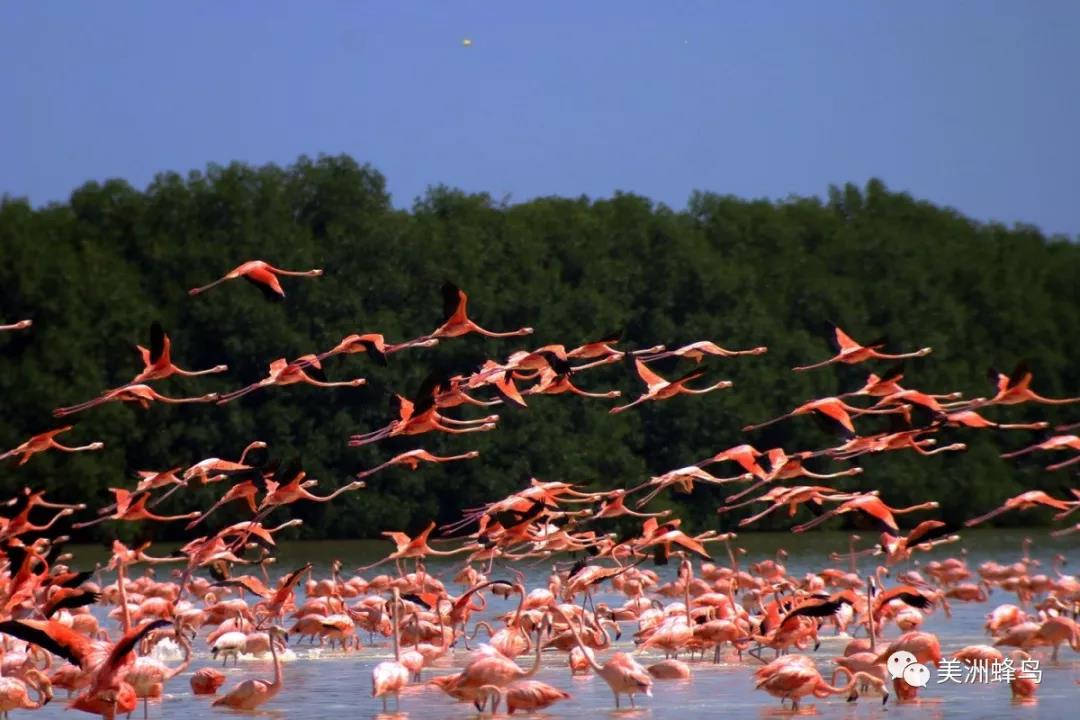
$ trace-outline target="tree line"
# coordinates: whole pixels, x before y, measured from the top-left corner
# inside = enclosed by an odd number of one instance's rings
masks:
[[[364,376],[368,385],[356,389],[272,388],[225,406],[102,406],[75,417],[74,442],[105,441],[102,452],[38,455],[23,467],[0,467],[0,491],[8,497],[24,486],[47,489],[49,497],[101,506],[110,501],[109,487],[133,487],[133,471],[184,466],[210,456],[233,458],[253,439],[264,440],[274,460],[301,462],[323,493],[401,450],[417,447],[448,454],[476,448],[479,460],[411,470],[395,468],[369,478],[368,488],[327,505],[299,504],[275,514],[303,518],[298,536],[312,538],[371,537],[386,529],[414,529],[506,495],[535,477],[603,488],[630,486],[742,442],[792,451],[837,445],[837,438],[801,417],[749,434],[739,429],[810,399],[856,389],[880,363],[794,374],[789,368],[830,355],[824,328],[831,320],[864,341],[886,335],[891,349],[935,348],[930,356],[906,364],[904,385],[933,392],[962,391],[968,398],[993,394],[986,370],[1026,361],[1035,373],[1034,386],[1048,396],[1080,393],[1080,245],[1029,227],[982,223],[885,187],[881,181],[830,188],[826,199],[746,200],[701,191],[680,211],[628,193],[605,199],[546,197],[513,205],[446,187],[433,187],[408,210],[394,209],[381,173],[346,156],[323,156],[287,166],[210,165],[205,172],[159,174],[143,192],[120,180],[85,183],[67,201],[38,208],[7,195],[0,202],[0,322],[33,317],[32,330],[0,334],[0,449],[61,423],[50,412],[126,382],[142,367],[133,345],[149,343],[149,324],[159,319],[171,336],[176,364],[196,368],[228,363],[225,375],[167,380],[158,389],[177,396],[227,391],[263,377],[270,360],[328,349],[349,332],[380,332],[393,342],[430,332],[441,322],[441,284],[448,278],[469,293],[471,315],[492,328],[535,327],[533,337],[499,341],[471,336],[393,355],[385,368],[360,355],[330,359],[324,369],[331,380]],[[534,395],[526,410],[502,406],[496,431],[455,437],[420,436],[349,449],[347,437],[386,424],[388,393],[411,394],[432,368],[463,369],[521,348],[560,342],[570,347],[616,333],[629,348],[711,339],[726,348],[769,346],[766,355],[704,362],[705,380],[729,378],[735,387],[701,397],[681,397],[609,416],[611,401]],[[877,488],[892,505],[939,499],[943,518],[956,522],[1031,487],[1062,495],[1074,475],[1044,472],[1045,456],[1017,463],[997,456],[1042,437],[1032,432],[951,431],[969,450],[926,459],[908,452],[860,458],[865,473],[836,482],[840,488]],[[286,281],[286,301],[272,304],[245,283],[230,283],[193,298],[186,291],[256,257],[290,269],[326,268],[323,278]],[[730,528],[740,516],[714,513],[731,489],[705,487],[689,496],[665,493],[652,506],[677,508],[687,528]],[[589,390],[621,389],[631,400],[642,386],[618,363],[575,379]],[[993,419],[1075,421],[1077,409],[1023,405],[987,410]],[[206,507],[226,489],[214,486],[181,490],[157,509],[171,513]],[[94,529],[96,539],[149,533],[178,538],[181,524],[151,528],[109,523]],[[1005,515],[1003,523],[1047,522],[1048,512]],[[673,359],[654,366],[662,374],[681,374],[693,366]],[[218,523],[245,519],[241,504],[221,511]],[[786,513],[778,513],[757,528],[787,527]]]

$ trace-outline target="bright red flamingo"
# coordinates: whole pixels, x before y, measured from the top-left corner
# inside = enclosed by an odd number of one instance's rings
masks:
[[[895,533],[898,529],[894,515],[939,508],[939,502],[933,501],[914,505],[904,508],[893,508],[887,505],[875,495],[863,494],[849,500],[806,523],[793,527],[792,532],[801,533],[819,525],[836,516],[851,512],[863,512],[882,523]]]
[[[258,287],[268,299],[277,300],[285,298],[285,293],[277,276],[316,277],[323,275],[323,269],[318,269],[307,271],[291,271],[277,268],[261,260],[253,260],[242,264],[221,278],[207,285],[190,289],[189,294],[195,296],[223,282],[242,277]]]
[[[640,359],[634,358],[634,366],[638,375],[647,384],[647,390],[636,400],[628,404],[612,408],[609,412],[615,414],[622,412],[643,402],[655,400],[664,400],[680,394],[700,395],[717,390],[732,387],[732,382],[724,380],[704,388],[698,389],[687,388],[685,384],[703,376],[703,371],[693,371],[673,381],[668,381],[651,371]]]
[[[220,373],[228,370],[227,365],[220,364],[208,369],[195,371],[182,369],[174,364],[171,359],[171,341],[159,322],[155,321],[151,324],[150,335],[150,347],[136,346],[144,364],[144,369],[132,380],[131,384],[143,383],[148,381],[164,379],[174,375],[189,377]]]
[[[126,402],[138,404],[142,409],[148,409],[153,401],[170,404],[207,403],[219,400],[217,392],[195,397],[174,398],[162,395],[146,384],[133,384],[107,391],[99,397],[83,403],[54,410],[52,414],[56,417],[65,417],[109,402]]]
[[[726,358],[747,355],[760,355],[767,352],[767,347],[761,346],[746,350],[731,350],[721,347],[710,341],[698,341],[681,347],[656,354],[646,355],[642,359],[646,362],[672,357],[688,358],[699,364],[706,357],[721,357]]]
[[[95,442],[82,446],[66,446],[56,441],[55,437],[72,429],[74,425],[68,425],[39,434],[32,437],[17,447],[0,455],[0,461],[18,455],[22,455],[18,464],[23,465],[35,454],[53,449],[68,453],[101,450],[105,444],[101,442]]]
[[[365,384],[366,380],[362,378],[345,381],[328,382],[323,374],[317,357],[309,354],[301,357],[291,364],[284,358],[280,358],[270,363],[268,376],[258,382],[224,395],[218,400],[218,404],[225,404],[259,389],[275,385],[280,386],[302,383],[322,388],[347,387],[358,387]]]
[[[896,354],[890,354],[879,352],[886,342],[882,339],[865,346],[855,341],[836,325],[831,326],[833,336],[830,340],[837,353],[831,358],[811,365],[795,367],[794,371],[806,371],[826,366],[835,363],[856,364],[872,359],[903,359],[927,356],[933,350],[927,346],[915,352]]]
[[[416,470],[422,462],[441,463],[472,459],[479,457],[479,451],[470,451],[462,454],[447,456],[436,456],[421,448],[402,453],[375,467],[357,474],[357,479],[362,479],[390,466],[399,465],[405,466],[412,470]]]
[[[489,337],[499,338],[529,335],[533,333],[533,329],[529,327],[524,327],[517,330],[505,332],[496,332],[484,329],[471,320],[467,314],[467,306],[468,298],[466,293],[448,281],[443,284],[441,291],[443,296],[443,323],[426,338],[447,338],[458,337],[471,333],[476,333]]]
[[[0,331],[10,331],[26,329],[32,326],[32,320],[26,319],[11,324],[0,325]]]
[[[903,412],[903,406],[896,408],[865,409],[852,406],[837,397],[826,397],[807,402],[790,412],[764,422],[757,424],[745,426],[742,431],[750,431],[763,428],[788,418],[816,412],[837,423],[850,432],[855,432],[851,417],[866,414],[891,414]]]
[[[1026,510],[1041,506],[1053,508],[1062,511],[1067,511],[1071,509],[1073,504],[1067,501],[1057,499],[1042,491],[1037,490],[1025,492],[1010,498],[997,508],[985,514],[965,521],[965,526],[970,527],[980,524],[1010,510]]]
[[[149,492],[135,493],[119,488],[109,488],[116,498],[115,511],[91,521],[72,524],[73,529],[79,529],[92,526],[110,520],[128,521],[132,522],[146,520],[161,522],[190,519],[197,517],[202,514],[197,511],[185,514],[170,516],[156,515],[146,508],[146,504],[150,497]]]
[[[332,349],[317,356],[320,361],[339,354],[348,354],[367,353],[380,365],[386,365],[386,357],[391,354],[409,348],[419,347],[423,348],[432,347],[438,344],[438,338],[420,338],[395,344],[387,343],[382,335],[375,332],[365,334],[353,334],[346,337],[342,340]]]
[[[1009,405],[1033,402],[1042,404],[1059,405],[1070,404],[1080,402],[1080,397],[1064,398],[1047,398],[1036,393],[1029,388],[1033,375],[1022,362],[1016,367],[1011,375],[1005,375],[993,369],[988,371],[991,381],[996,384],[997,392],[990,400],[975,401],[972,407],[978,407],[986,405]]]

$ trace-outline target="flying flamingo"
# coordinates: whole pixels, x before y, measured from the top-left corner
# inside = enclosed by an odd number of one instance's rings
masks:
[[[690,359],[699,364],[705,357],[722,357],[726,358],[747,355],[760,355],[767,352],[767,347],[761,346],[746,350],[729,350],[721,347],[710,341],[699,341],[671,350],[654,354],[642,356],[643,361],[650,362],[671,357],[678,357]]]
[[[1013,452],[1001,454],[1001,458],[1012,458],[1040,450],[1050,451],[1068,449],[1080,451],[1080,436],[1068,434],[1054,436],[1034,445]],[[1053,471],[1080,462],[1080,454],[1067,460],[1047,467],[1047,470]]]
[[[271,639],[269,646],[274,667],[274,675],[271,681],[255,679],[245,680],[211,704],[216,707],[226,707],[236,710],[253,710],[274,698],[281,689],[283,682],[281,660],[277,653],[275,638],[283,638],[287,644],[288,639],[284,630],[278,626],[271,626],[268,631]]]
[[[626,491],[629,494],[648,487],[653,488],[648,494],[637,502],[636,507],[641,508],[648,504],[655,496],[668,487],[676,487],[680,492],[688,494],[692,492],[695,481],[715,485],[721,485],[736,482],[744,482],[753,480],[754,476],[749,472],[738,476],[719,478],[706,471],[698,466],[694,465],[669,471],[661,475],[652,477],[647,481]]]
[[[693,371],[673,381],[668,381],[652,372],[640,359],[634,358],[634,366],[637,373],[647,386],[647,391],[637,399],[628,404],[612,408],[609,412],[615,414],[622,412],[643,402],[651,400],[664,400],[675,396],[681,393],[699,395],[717,390],[732,387],[732,382],[724,380],[702,389],[692,389],[685,386],[689,382],[702,377],[704,373],[700,371]]]
[[[386,343],[384,336],[375,332],[365,334],[353,334],[346,337],[342,340],[332,349],[316,356],[319,361],[340,354],[347,354],[368,353],[378,364],[383,366],[387,364],[386,356],[404,349],[415,347],[429,348],[437,345],[439,341],[435,338],[420,338],[395,344]]]
[[[933,501],[914,505],[904,508],[890,508],[875,495],[863,494],[845,502],[810,521],[792,528],[793,533],[801,533],[817,526],[838,515],[857,511],[866,513],[886,526],[895,533],[899,528],[893,516],[899,514],[904,514],[922,510],[935,509],[939,507],[939,502]]]
[[[32,320],[25,319],[12,324],[0,325],[0,331],[10,331],[26,329],[32,326]]]
[[[902,412],[905,406],[895,408],[865,409],[852,406],[837,397],[826,397],[807,402],[799,406],[792,411],[764,422],[743,427],[743,432],[757,430],[792,417],[816,412],[834,421],[851,433],[855,432],[851,417],[866,414],[892,414]]]
[[[344,387],[357,387],[365,384],[366,380],[362,378],[345,381],[328,382],[322,372],[320,363],[315,355],[306,355],[291,364],[284,358],[275,359],[270,365],[268,376],[260,381],[222,396],[218,401],[218,405],[225,404],[261,388],[277,385],[282,386],[303,383],[323,388]]]
[[[245,262],[221,278],[205,286],[193,288],[188,293],[193,296],[197,295],[225,281],[242,277],[258,287],[268,299],[279,300],[284,298],[285,294],[277,276],[317,277],[323,275],[323,270],[319,269],[307,271],[292,271],[280,269],[260,260]]]
[[[211,393],[201,396],[195,397],[175,398],[162,395],[147,385],[143,384],[133,384],[107,391],[99,397],[83,403],[67,407],[59,408],[53,411],[54,417],[65,417],[110,402],[128,402],[138,404],[141,408],[146,409],[155,401],[171,404],[202,403],[217,401],[219,397],[217,393]]]
[[[401,662],[401,656],[399,644],[399,617],[401,610],[401,601],[399,588],[394,587],[390,609],[392,624],[392,643],[394,655],[394,660],[381,662],[375,666],[372,672],[372,697],[381,697],[383,708],[383,713],[387,713],[387,697],[391,695],[395,698],[395,710],[397,710],[400,697],[400,691],[408,684],[410,672]]]
[[[421,448],[402,453],[375,467],[361,472],[356,475],[357,479],[363,479],[385,468],[395,465],[402,465],[407,467],[411,470],[416,470],[422,462],[441,463],[472,459],[479,457],[479,451],[470,451],[462,454],[447,456],[436,456]]]
[[[543,394],[554,395],[568,393],[575,394],[582,397],[608,399],[616,398],[621,395],[620,391],[615,390],[603,392],[591,392],[583,390],[571,382],[569,373],[560,373],[547,367],[540,370],[538,382],[526,390],[523,394]]]
[[[448,551],[437,551],[428,546],[428,538],[430,534],[437,526],[433,520],[420,534],[413,538],[401,532],[391,531],[382,531],[382,535],[392,540],[396,546],[396,550],[382,560],[362,568],[357,568],[359,573],[392,560],[397,561],[407,558],[415,558],[419,560],[428,556],[449,556],[458,554],[462,552],[476,550],[473,546],[467,545],[457,549]]]
[[[64,446],[55,440],[56,436],[71,430],[74,426],[68,425],[39,434],[32,437],[17,447],[0,455],[0,461],[16,455],[22,455],[17,465],[23,465],[35,454],[53,449],[68,453],[101,450],[105,444],[101,442],[94,442],[84,446]]]
[[[196,518],[202,514],[198,511],[180,515],[168,516],[155,515],[145,507],[149,497],[149,492],[135,493],[119,488],[109,488],[116,498],[115,511],[91,521],[72,524],[72,529],[79,529],[92,526],[109,520],[132,521],[138,521],[147,520],[159,522],[166,522]]]
[[[1050,424],[1044,421],[1028,423],[999,423],[988,420],[973,410],[965,410],[945,414],[945,423],[949,425],[980,429],[990,428],[1004,430],[1038,430],[1047,428]]]
[[[993,397],[987,400],[977,400],[972,403],[972,407],[979,407],[987,405],[1011,405],[1029,402],[1054,405],[1062,405],[1080,402],[1080,397],[1049,399],[1030,390],[1030,385],[1033,375],[1022,362],[1016,367],[1011,375],[1005,375],[993,369],[988,371],[991,380],[996,386],[997,392]]]
[[[229,488],[227,492],[208,509],[187,525],[184,529],[189,530],[196,526],[225,504],[238,500],[245,500],[253,516],[257,511],[255,500],[258,490],[253,480],[243,480]]]
[[[443,323],[425,339],[458,337],[471,333],[476,333],[489,337],[499,338],[529,335],[533,333],[533,329],[529,327],[524,327],[517,330],[505,332],[494,332],[480,327],[467,316],[467,306],[468,298],[466,293],[448,281],[443,284],[441,289],[443,300]]]
[[[1022,493],[1007,500],[999,507],[983,515],[967,520],[965,526],[970,527],[980,524],[1010,510],[1024,510],[1033,508],[1041,505],[1063,511],[1069,511],[1074,504],[1055,498],[1042,491],[1035,490]]]
[[[833,337],[829,339],[837,353],[831,358],[811,365],[795,367],[794,371],[806,371],[826,366],[834,363],[855,364],[872,359],[901,359],[923,357],[931,353],[932,348],[926,347],[914,352],[898,354],[890,354],[879,352],[886,342],[882,339],[863,347],[837,326],[831,325]]]
[[[189,377],[220,373],[228,370],[227,365],[220,364],[208,369],[195,371],[185,370],[172,363],[171,356],[171,341],[159,322],[155,321],[151,324],[150,335],[151,340],[149,349],[141,346],[136,346],[144,364],[144,369],[132,380],[131,384],[143,383],[148,381],[164,379],[174,375]]]

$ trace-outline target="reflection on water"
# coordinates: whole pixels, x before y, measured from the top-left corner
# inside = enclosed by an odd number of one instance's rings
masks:
[[[411,686],[401,697],[401,712],[381,713],[381,702],[371,697],[371,671],[375,664],[392,656],[389,643],[378,639],[373,647],[362,634],[363,647],[359,652],[344,653],[294,644],[295,657],[284,664],[285,689],[257,715],[276,718],[361,718],[429,720],[478,717],[472,705],[454,703],[437,688],[423,685]],[[656,681],[653,698],[639,697],[637,709],[614,710],[612,694],[605,683],[595,676],[570,678],[565,654],[552,652],[536,678],[568,691],[573,697],[548,709],[541,717],[559,718],[678,719],[713,717],[736,719],[792,717],[791,711],[781,709],[776,699],[754,689],[749,663],[693,663],[694,675],[689,682]],[[868,696],[849,704],[843,697],[806,701],[797,715],[845,720],[866,719],[912,720],[1012,718],[1064,720],[1078,716],[1080,655],[1063,646],[1060,663],[1051,663],[1048,650],[1036,651],[1044,673],[1037,703],[1012,703],[1007,684],[937,684],[933,678],[918,704],[882,706],[878,697]],[[737,544],[748,549],[743,564],[771,556],[783,545],[791,554],[785,561],[789,574],[797,576],[828,565],[828,553],[847,551],[846,533],[813,533],[802,537],[788,534],[748,534],[740,537]],[[331,559],[343,559],[345,572],[375,560],[389,549],[388,543],[373,541],[282,544],[277,572],[282,573],[310,559],[324,575]],[[982,627],[985,613],[998,604],[1017,600],[997,589],[986,604],[954,603],[953,617],[947,620],[939,610],[929,617],[922,629],[939,634],[944,654],[963,646],[987,641]],[[197,646],[197,658],[187,673],[168,684],[166,702],[150,705],[150,717],[192,719],[237,714],[209,707],[209,699],[191,695],[188,679],[195,670],[211,664],[203,639],[210,630],[202,630]],[[966,533],[964,543],[941,548],[919,559],[944,558],[965,550],[972,569],[983,561],[1013,562],[1020,556],[1023,531],[981,531]],[[1051,575],[1053,554],[1061,552],[1075,560],[1080,541],[1074,538],[1050,539],[1042,529],[1027,533],[1036,541],[1030,553],[1041,562],[1040,571]],[[246,678],[272,678],[270,660],[250,659],[225,669],[227,690]],[[831,673],[830,658],[841,653],[845,641],[827,636],[814,656],[827,678]],[[460,646],[452,657],[444,657],[424,673],[425,678],[451,672],[463,665],[469,654]],[[530,585],[545,584],[551,562],[514,566],[526,573]],[[62,692],[50,706],[34,715],[38,718],[70,718]],[[457,566],[431,561],[428,569],[448,584]],[[76,548],[79,567],[103,557],[100,548]],[[502,613],[517,604],[491,597],[486,616]],[[665,580],[675,576],[675,565],[657,569]],[[622,598],[601,594],[596,600],[621,604]],[[619,649],[632,649],[625,632]],[[859,569],[865,573],[874,567],[864,560]],[[893,625],[888,627],[888,638],[899,634]],[[643,654],[643,663],[657,659],[655,655]]]

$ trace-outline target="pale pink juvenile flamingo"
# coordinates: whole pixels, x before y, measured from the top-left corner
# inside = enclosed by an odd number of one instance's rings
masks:
[[[879,349],[884,346],[884,340],[875,341],[868,345],[864,346],[855,341],[837,326],[831,326],[833,337],[829,339],[837,353],[831,358],[811,365],[795,367],[794,371],[806,371],[826,366],[834,363],[855,364],[872,359],[903,359],[927,356],[932,350],[929,346],[913,352],[897,354],[882,353]]]
[[[286,296],[277,276],[316,277],[323,275],[323,270],[317,269],[306,271],[293,271],[277,268],[261,260],[254,260],[243,263],[219,279],[204,286],[193,288],[188,292],[192,297],[212,288],[223,282],[242,277],[258,287],[268,299],[282,299]]]
[[[0,454],[0,461],[18,455],[22,456],[17,464],[23,465],[35,454],[53,449],[69,453],[100,450],[105,446],[103,442],[95,442],[82,446],[66,446],[56,441],[55,437],[72,429],[74,425],[68,425],[45,432],[34,436],[15,448]]]
[[[651,371],[640,359],[634,358],[634,366],[638,375],[645,383],[647,387],[646,392],[630,403],[612,408],[609,412],[615,414],[622,412],[643,402],[654,400],[664,400],[680,394],[700,395],[717,390],[732,387],[732,382],[724,380],[704,388],[698,389],[687,388],[685,384],[703,376],[703,371],[693,371],[675,380],[668,381]]]
[[[266,703],[277,695],[283,684],[282,667],[281,660],[277,652],[277,643],[272,640],[270,644],[270,650],[274,667],[274,678],[270,681],[255,679],[245,680],[227,693],[213,702],[212,706],[223,706],[238,710],[252,710]],[[282,628],[275,626],[270,626],[269,633],[272,639],[283,638],[287,641],[287,636]]]

